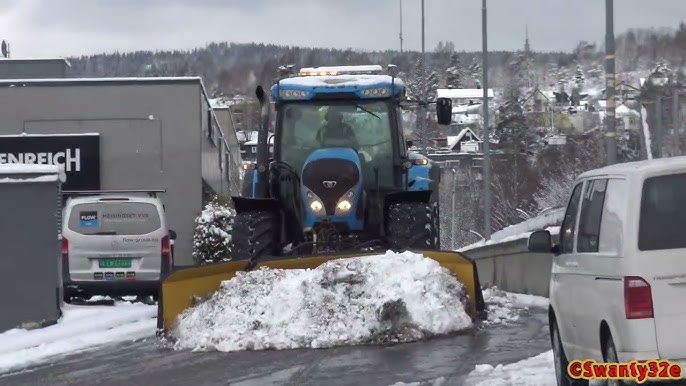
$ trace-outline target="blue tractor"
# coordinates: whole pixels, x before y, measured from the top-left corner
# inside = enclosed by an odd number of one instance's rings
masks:
[[[395,66],[390,65],[386,72],[381,66],[346,66],[305,68],[281,78],[270,89],[276,115],[272,139],[269,134],[271,102],[265,90],[258,86],[256,92],[261,108],[262,125],[258,132],[257,160],[245,174],[241,197],[232,197],[237,214],[233,225],[231,250],[234,260],[277,260],[285,256],[345,253],[378,249],[407,250],[440,250],[438,190],[440,171],[427,157],[409,150],[412,144],[404,138],[401,103],[406,100],[404,82],[396,76]],[[271,156],[268,145],[273,139],[273,152]]]

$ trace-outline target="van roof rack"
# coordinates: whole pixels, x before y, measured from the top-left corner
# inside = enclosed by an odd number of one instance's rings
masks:
[[[156,190],[150,190],[143,189],[141,190],[90,190],[68,191],[62,191],[63,195],[73,196],[84,195],[90,195],[113,194],[147,194],[151,197],[155,197],[156,199],[158,193],[166,193],[166,189]]]

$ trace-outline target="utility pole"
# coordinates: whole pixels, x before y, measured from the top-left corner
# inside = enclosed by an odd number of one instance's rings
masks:
[[[421,0],[421,20],[422,58],[421,62],[422,82],[422,101],[420,109],[421,116],[420,118],[421,146],[421,150],[422,154],[428,154],[427,148],[428,144],[427,135],[426,115],[427,109],[427,85],[426,62],[425,39],[425,1]]]
[[[403,50],[403,23],[402,4],[402,0],[400,0],[400,15],[399,13],[400,19],[400,31],[399,35],[400,43],[400,51],[402,54]]]
[[[484,141],[483,146],[484,157],[483,162],[484,203],[484,240],[490,240],[491,234],[491,171],[490,148],[489,117],[488,94],[489,85],[488,84],[488,58],[487,35],[487,0],[482,0],[482,18],[483,70],[483,123],[484,127],[483,134]]]
[[[606,49],[605,62],[606,70],[606,96],[607,100],[606,119],[606,138],[607,164],[610,165],[617,162],[617,145],[615,119],[615,86],[616,82],[615,65],[615,52],[614,21],[613,0],[606,0],[606,37],[605,41]]]
[[[681,129],[680,114],[680,105],[678,84],[675,82],[674,86],[672,104],[672,116],[673,123],[672,127],[673,131],[673,142],[676,149],[676,155],[681,155],[680,133]]]
[[[656,121],[656,158],[662,158],[663,150],[663,117],[662,98],[661,94],[657,96],[655,101]]]
[[[455,234],[455,223],[456,189],[455,185],[456,181],[456,170],[454,167],[452,170],[452,196],[451,200],[452,204],[451,217],[451,241],[453,251],[456,247],[455,242],[456,235]]]

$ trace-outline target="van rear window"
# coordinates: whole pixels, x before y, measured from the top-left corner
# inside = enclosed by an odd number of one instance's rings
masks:
[[[686,248],[686,238],[683,233],[686,228],[686,173],[669,175],[647,178],[643,186],[639,227],[639,250],[645,251],[652,250],[660,250]]]
[[[70,230],[85,235],[139,235],[148,234],[161,228],[161,221],[156,206],[150,203],[130,202],[98,202],[78,204],[73,207],[69,217],[68,226]]]

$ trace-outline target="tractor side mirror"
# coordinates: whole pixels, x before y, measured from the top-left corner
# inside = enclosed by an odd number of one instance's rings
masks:
[[[551,236],[550,232],[546,230],[539,230],[531,233],[528,239],[527,246],[529,251],[533,253],[551,253],[552,249],[552,245]]]
[[[452,100],[449,98],[438,98],[436,103],[437,123],[441,125],[450,125],[452,122]]]

